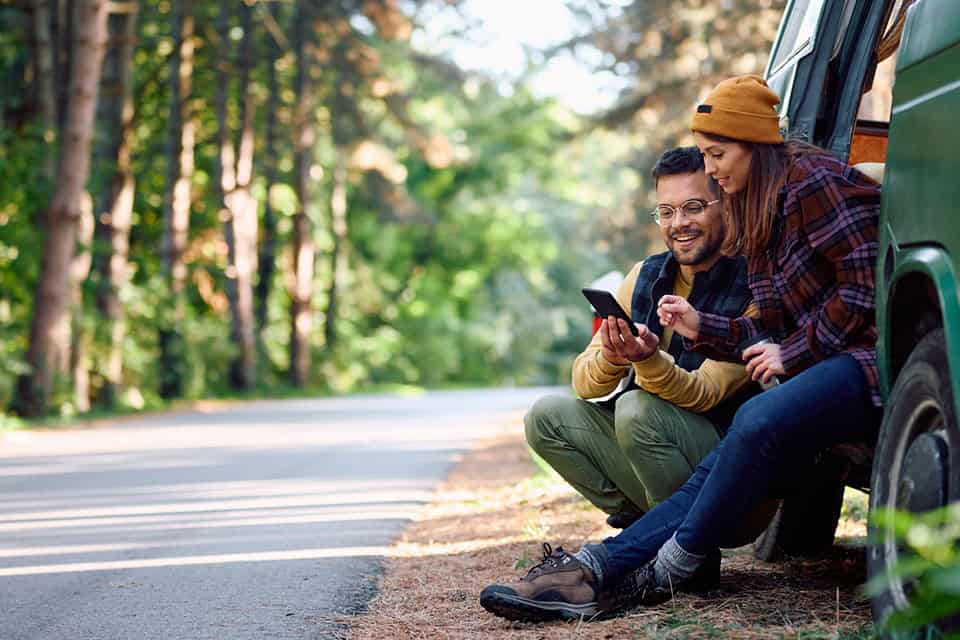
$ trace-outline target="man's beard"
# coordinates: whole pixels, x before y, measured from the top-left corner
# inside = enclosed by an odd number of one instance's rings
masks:
[[[722,234],[720,239],[706,244],[699,250],[695,252],[692,256],[687,257],[675,251],[671,251],[678,263],[687,266],[696,266],[712,259],[719,253],[722,242]]]

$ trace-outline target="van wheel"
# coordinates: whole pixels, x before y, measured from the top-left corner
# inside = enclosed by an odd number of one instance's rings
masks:
[[[890,508],[919,513],[931,510],[958,499],[960,466],[957,460],[960,447],[943,329],[928,333],[913,350],[898,377],[889,397],[880,431],[872,470],[870,503],[871,511]],[[891,526],[872,526],[871,538],[877,542],[868,549],[868,573],[871,579],[882,581],[885,591],[872,597],[873,618],[880,623],[893,612],[907,607],[913,590],[911,580],[893,576],[890,570],[907,555],[907,550],[897,539]]]
[[[815,555],[828,550],[832,545],[843,502],[844,485],[838,473],[834,473],[835,461],[818,463],[805,479],[813,483],[789,493],[783,500],[766,529],[754,543],[754,558],[767,562],[774,562],[786,556],[794,557]]]

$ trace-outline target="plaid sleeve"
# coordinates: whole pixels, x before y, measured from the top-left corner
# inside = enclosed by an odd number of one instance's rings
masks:
[[[733,319],[727,317],[701,312],[699,333],[695,341],[684,340],[685,348],[703,354],[712,359],[739,362],[741,361],[739,346],[746,338],[750,338],[761,333],[755,318],[745,316]]]
[[[793,205],[800,208],[803,232],[814,251],[833,265],[835,279],[829,295],[809,323],[783,340],[781,353],[785,371],[792,375],[827,357],[844,349],[851,339],[875,322],[875,272],[877,259],[880,192],[875,184],[857,180],[850,172],[840,173],[826,166],[814,168],[793,193],[797,200]],[[810,278],[813,285],[830,283],[817,283],[811,274],[803,274]]]

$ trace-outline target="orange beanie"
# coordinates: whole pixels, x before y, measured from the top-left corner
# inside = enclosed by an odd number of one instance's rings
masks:
[[[779,96],[770,89],[762,78],[756,75],[744,75],[725,80],[717,85],[697,108],[690,125],[691,130],[724,136],[738,141],[773,144],[783,142],[779,127],[779,117],[774,107],[780,102]]]

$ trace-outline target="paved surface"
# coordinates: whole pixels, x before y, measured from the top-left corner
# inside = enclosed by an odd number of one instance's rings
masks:
[[[342,635],[335,616],[360,610],[372,594],[385,550],[466,447],[496,425],[521,424],[522,412],[546,389],[433,392],[413,397],[374,395],[332,399],[256,402],[222,409],[122,420],[111,426],[83,429],[17,432],[0,435],[0,640],[157,638],[170,639],[336,638]]]

